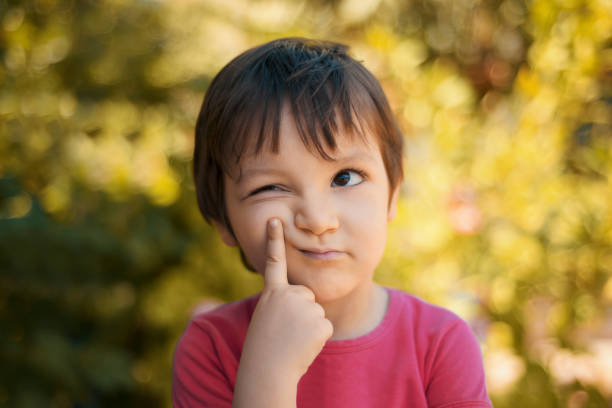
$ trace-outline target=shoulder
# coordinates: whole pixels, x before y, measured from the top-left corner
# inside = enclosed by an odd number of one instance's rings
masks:
[[[418,297],[396,289],[392,289],[400,321],[400,325],[411,332],[414,339],[417,350],[422,352],[425,357],[432,357],[438,355],[442,350],[451,345],[456,346],[460,344],[472,348],[479,349],[478,343],[470,326],[463,319],[453,312],[440,306],[428,302]]]
[[[177,351],[183,347],[187,347],[191,344],[201,344],[204,339],[211,341],[223,341],[231,344],[239,342],[241,347],[241,340],[245,336],[248,325],[259,296],[255,295],[243,299],[218,306],[211,310],[195,315],[188,324],[186,329],[179,341],[177,345]]]
[[[228,303],[206,312],[193,317],[176,346],[173,358],[172,391],[173,405],[177,407],[196,406],[212,406],[227,407],[231,406],[233,387],[242,347],[252,312],[257,302],[258,296],[253,296],[239,301]]]
[[[427,391],[427,396],[430,406],[452,406],[469,402],[470,406],[491,406],[487,395],[482,357],[479,344],[471,328],[466,322],[453,312],[396,289],[394,295],[401,310],[401,323],[410,328],[414,339],[416,352]]]
[[[397,289],[390,289],[393,299],[394,306],[400,318],[404,324],[409,324],[413,330],[423,336],[429,337],[434,336],[439,336],[450,330],[462,329],[469,328],[465,322],[456,314],[449,310],[437,305],[428,302],[416,296],[409,294]]]
[[[195,315],[190,322],[188,327],[193,326],[203,329],[214,327],[215,330],[224,331],[240,330],[243,327],[248,325],[254,309],[259,298],[259,294],[239,300],[223,304],[205,312]]]

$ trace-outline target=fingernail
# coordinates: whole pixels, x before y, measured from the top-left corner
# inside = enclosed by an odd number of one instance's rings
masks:
[[[279,224],[279,223],[278,219],[274,219],[276,218],[270,220],[270,225],[272,228],[276,228]]]

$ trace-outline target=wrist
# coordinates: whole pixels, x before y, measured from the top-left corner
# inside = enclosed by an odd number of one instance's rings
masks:
[[[260,407],[271,408],[296,408],[297,390],[297,385],[301,376],[289,370],[285,370],[280,367],[271,367],[267,365],[262,365],[254,369],[247,364],[240,363],[237,374],[234,392],[233,408],[241,408],[245,407],[254,408]]]

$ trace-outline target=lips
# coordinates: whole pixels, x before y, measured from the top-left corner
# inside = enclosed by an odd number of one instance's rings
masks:
[[[343,251],[339,251],[334,249],[327,249],[310,248],[306,249],[299,249],[300,252],[307,257],[312,259],[325,260],[330,260],[335,259],[343,255],[344,253]]]

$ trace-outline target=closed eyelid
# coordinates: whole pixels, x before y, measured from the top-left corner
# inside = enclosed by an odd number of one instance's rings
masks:
[[[275,192],[282,192],[287,191],[286,187],[276,184],[265,184],[257,187],[249,189],[240,200],[243,201],[247,199],[262,193],[270,191]]]
[[[268,185],[264,185],[253,190],[252,191],[250,194],[255,194],[259,192],[265,191],[269,191],[284,190],[281,186],[273,184],[266,184]]]

